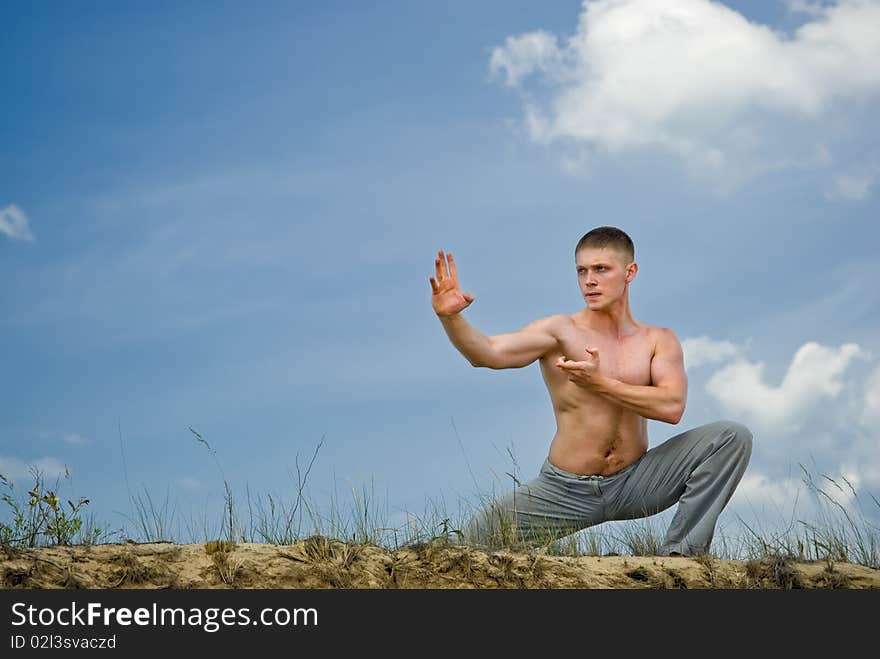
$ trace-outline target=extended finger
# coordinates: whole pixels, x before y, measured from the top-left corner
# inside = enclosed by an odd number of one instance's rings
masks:
[[[429,278],[432,290],[432,293],[435,294],[439,293],[439,288],[434,278],[435,277],[431,277]]]
[[[442,282],[444,278],[445,272],[445,262],[443,252],[441,249],[438,253],[438,258],[435,259],[435,264],[436,278],[438,282]]]
[[[457,278],[457,272],[455,263],[453,257],[452,253],[447,253],[448,263],[449,267],[450,277],[454,279]]]

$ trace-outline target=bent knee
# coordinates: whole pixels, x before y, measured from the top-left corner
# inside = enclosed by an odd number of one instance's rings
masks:
[[[731,420],[724,420],[717,422],[722,429],[725,435],[729,437],[729,441],[745,450],[751,450],[753,435],[749,428],[739,422]]]

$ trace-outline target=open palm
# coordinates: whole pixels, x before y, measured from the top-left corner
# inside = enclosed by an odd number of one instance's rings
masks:
[[[444,257],[444,252],[440,250],[435,261],[436,277],[429,277],[432,290],[432,305],[435,312],[439,315],[452,315],[461,311],[473,302],[474,296],[461,291],[458,280],[456,266],[452,254],[448,252]]]

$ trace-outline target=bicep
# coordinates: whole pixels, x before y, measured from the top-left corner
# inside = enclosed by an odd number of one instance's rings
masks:
[[[687,394],[687,376],[684,368],[683,353],[680,343],[671,330],[663,330],[651,362],[651,379],[653,385],[668,389],[684,400]]]
[[[490,362],[487,366],[494,369],[519,368],[530,364],[545,354],[557,345],[556,333],[554,329],[555,321],[554,317],[547,317],[532,322],[517,332],[500,334],[489,337],[492,355]]]

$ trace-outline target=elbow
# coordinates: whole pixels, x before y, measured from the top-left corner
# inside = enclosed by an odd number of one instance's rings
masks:
[[[507,369],[520,368],[532,362],[521,361],[517,361],[508,356],[493,354],[478,356],[468,357],[468,361],[473,367],[486,368],[494,370],[503,370]]]
[[[685,408],[684,402],[674,404],[667,412],[662,420],[673,425],[678,424],[681,420],[684,414]]]
[[[466,356],[472,367],[479,368],[495,368],[494,362],[496,361],[493,347],[491,337],[489,337],[485,345],[481,345],[471,354]]]
[[[469,357],[468,361],[470,365],[476,368],[492,368],[491,364],[487,360],[476,357]]]
[[[467,356],[468,361],[474,368],[485,368],[494,369],[503,368],[493,354],[479,354],[477,355]]]
[[[677,425],[680,421],[683,415],[681,414],[673,414],[675,415],[670,415],[665,419],[664,419],[666,423],[673,425]]]

